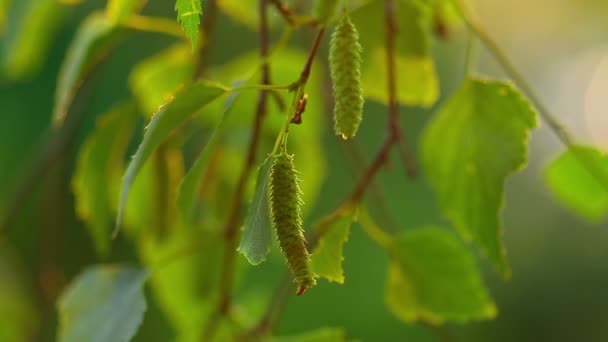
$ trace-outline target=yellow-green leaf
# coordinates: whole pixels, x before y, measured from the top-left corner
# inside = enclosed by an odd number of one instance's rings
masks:
[[[446,322],[463,322],[490,319],[496,316],[496,308],[488,294],[472,255],[452,233],[440,228],[426,227],[405,232],[394,239],[386,289],[386,303],[395,316],[407,323],[421,321],[431,324],[440,324]]]
[[[608,190],[606,186],[608,182],[608,155],[591,146],[574,146],[563,153],[548,166],[545,173],[545,181],[558,200],[566,206],[584,218],[593,222],[601,221],[608,212]],[[597,178],[605,180],[600,184]]]
[[[326,229],[312,255],[310,263],[311,270],[318,276],[340,284],[344,284],[344,273],[342,265],[343,259],[343,247],[348,238],[353,218],[351,212],[335,219]]]
[[[57,0],[16,0],[10,2],[0,1],[0,67],[4,75],[11,79],[19,79],[31,76],[37,72],[45,61],[49,50],[53,44],[55,36],[64,21],[64,10]]]
[[[143,319],[143,315],[146,309],[146,302],[143,292],[143,286],[148,276],[148,270],[135,267],[115,265],[98,265],[87,269],[72,281],[58,300],[59,321],[58,340],[64,342],[77,342],[86,341],[95,342],[118,341],[129,341],[135,334]]]
[[[428,6],[414,0],[396,0],[396,20],[398,27],[398,32],[396,44],[396,78],[397,96],[399,103],[407,105],[415,105],[429,107],[435,103],[439,94],[439,87],[435,67],[429,51],[430,41],[430,28],[431,12]],[[386,27],[383,1],[371,1],[352,12],[352,18],[355,24],[359,29],[361,44],[363,46],[362,83],[364,94],[367,98],[388,104],[386,56],[386,51],[384,47],[386,42]]]
[[[126,21],[130,15],[138,11],[142,7],[145,2],[144,0],[109,0],[106,7],[106,12],[109,19],[116,24],[122,23]]]
[[[120,201],[116,224],[116,228],[120,227],[124,207],[128,197],[129,190],[139,171],[155,149],[169,136],[172,131],[180,125],[193,114],[223,94],[225,89],[210,85],[204,82],[197,82],[180,91],[173,100],[162,107],[152,118],[146,130],[143,140],[139,146],[125,173],[121,189]]]
[[[76,213],[86,222],[98,253],[102,256],[107,257],[110,251],[110,235],[114,213],[112,203],[114,199],[109,191],[112,180],[112,176],[116,171],[122,169],[124,155],[134,127],[135,115],[135,108],[133,104],[125,104],[114,108],[107,113],[99,117],[94,131],[89,135],[80,150],[74,176],[72,182],[76,205]]]
[[[53,119],[54,125],[62,125],[72,100],[77,87],[82,79],[107,51],[115,36],[116,28],[104,13],[93,13],[83,21],[76,34],[76,35],[69,48],[60,70],[56,89]]]
[[[441,107],[422,135],[421,147],[422,161],[425,173],[436,192],[439,204],[444,214],[464,238],[474,240],[506,277],[510,273],[501,239],[500,209],[503,203],[503,188],[506,177],[524,167],[527,161],[527,148],[530,130],[536,126],[536,113],[522,95],[511,85],[503,82],[468,79]]]
[[[150,116],[157,111],[161,105],[168,102],[176,91],[187,81],[190,80],[194,67],[194,63],[190,49],[186,44],[178,44],[167,49],[153,56],[146,58],[135,66],[130,75],[129,79],[129,83],[131,90],[137,99],[145,114]]]
[[[201,0],[176,0],[175,10],[177,11],[177,20],[181,23],[184,30],[191,41],[192,47],[194,50],[197,45],[198,35],[198,28],[200,24],[200,16],[203,14],[202,9]]]
[[[297,335],[293,335],[285,337],[274,337],[269,339],[268,342],[342,342],[346,341],[346,334],[343,328],[321,328],[315,330],[303,333]]]

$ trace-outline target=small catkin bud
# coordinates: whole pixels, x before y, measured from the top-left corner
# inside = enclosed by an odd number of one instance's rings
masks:
[[[349,18],[348,13],[344,12],[332,35],[330,42],[330,46],[329,61],[331,76],[333,83],[333,92],[335,101],[334,114],[335,131],[337,135],[341,135],[345,139],[355,136],[361,122],[364,102],[361,84],[361,46],[359,42],[359,37],[357,29]]]
[[[299,295],[312,286],[316,285],[316,281],[309,267],[310,256],[307,250],[303,232],[300,207],[302,203],[300,197],[301,191],[298,184],[297,172],[294,167],[292,156],[283,152],[276,156],[271,169],[269,195],[272,221],[275,228],[280,246],[295,281],[299,286],[297,294]]]
[[[314,6],[313,14],[314,12],[314,17],[318,19],[321,24],[326,25],[333,17],[339,4],[340,0],[316,0]]]

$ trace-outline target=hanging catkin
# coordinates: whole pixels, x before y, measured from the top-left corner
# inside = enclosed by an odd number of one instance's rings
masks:
[[[298,183],[297,172],[294,167],[293,157],[282,151],[275,159],[271,169],[269,191],[272,222],[275,228],[280,246],[295,281],[299,286],[297,294],[299,295],[316,284],[314,277],[309,268],[309,262],[310,256],[307,250],[302,227],[300,189]]]
[[[333,91],[335,102],[334,113],[335,133],[340,135],[345,139],[355,136],[361,122],[364,102],[361,85],[361,74],[360,70],[361,60],[361,47],[359,41],[359,36],[356,28],[350,19],[347,12],[344,11],[340,20],[335,28],[330,41],[329,65],[333,84]]]

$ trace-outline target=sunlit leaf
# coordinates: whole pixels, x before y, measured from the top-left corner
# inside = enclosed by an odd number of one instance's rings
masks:
[[[242,240],[237,250],[243,254],[252,265],[257,265],[264,261],[271,248],[271,227],[268,197],[268,183],[272,162],[272,158],[268,157],[258,170],[258,172],[255,191],[244,221]]]
[[[115,36],[116,28],[104,13],[93,13],[83,21],[77,32],[75,37],[70,46],[59,72],[57,87],[56,88],[53,121],[54,125],[61,125],[65,118],[68,109],[78,86],[84,75],[103,57],[114,40]]]
[[[433,324],[440,324],[444,322],[463,322],[474,320],[490,319],[496,316],[496,308],[485,288],[479,271],[471,254],[453,234],[443,229],[428,227],[413,230],[403,233],[394,239],[386,289],[386,303],[397,318],[409,323],[419,321]]]
[[[396,0],[396,20],[398,27],[398,32],[396,44],[396,66],[395,70],[398,101],[402,104],[428,107],[434,104],[439,94],[439,86],[434,64],[429,52],[430,40],[430,27],[431,13],[428,7],[417,1],[407,0]],[[372,1],[353,12],[352,17],[355,24],[359,28],[361,43],[363,47],[362,84],[365,97],[388,104],[386,54],[385,46],[386,40],[386,24],[383,1]]]
[[[37,72],[45,61],[49,50],[52,46],[53,40],[64,20],[64,12],[61,5],[55,0],[15,0],[10,2],[0,0],[0,66],[4,75],[11,79],[18,79],[28,77]]]
[[[221,260],[223,248],[218,234],[204,233],[193,227],[180,227],[170,231],[161,239],[149,231],[145,231],[138,241],[138,248],[141,259],[147,265],[157,270],[150,277],[149,283],[155,300],[177,333],[176,341],[200,341],[201,330],[215,307],[217,294],[217,286],[222,264],[217,260]]]
[[[0,341],[28,341],[33,339],[39,323],[34,298],[34,294],[25,276],[20,268],[16,258],[10,251],[4,243],[0,247],[0,318]]]
[[[146,302],[143,292],[143,286],[148,276],[148,271],[140,268],[116,265],[100,265],[89,268],[73,280],[58,300],[59,322],[58,341],[71,342],[85,341],[98,342],[115,341],[129,341],[135,334],[143,319],[143,315],[146,309]]]
[[[344,273],[342,265],[343,258],[343,247],[348,238],[351,225],[353,221],[352,213],[347,213],[335,219],[330,225],[325,228],[325,232],[320,240],[318,245],[314,251],[310,263],[311,269],[317,276],[326,278],[327,280],[339,283],[344,283]]]
[[[146,115],[151,115],[156,112],[161,105],[169,101],[174,93],[187,81],[190,79],[194,68],[194,62],[190,51],[190,47],[185,44],[179,44],[161,52],[142,61],[135,66],[129,78],[129,85],[138,102],[142,107]]]
[[[79,216],[86,222],[98,253],[104,257],[109,255],[110,247],[110,234],[114,218],[114,212],[111,207],[115,199],[108,190],[113,173],[117,170],[122,169],[122,159],[124,155],[133,130],[135,115],[135,107],[131,104],[116,107],[98,118],[95,130],[87,138],[80,151],[72,184],[76,202],[76,210]]]
[[[429,181],[436,191],[439,204],[444,214],[465,239],[473,239],[507,277],[510,273],[501,239],[501,224],[499,218],[503,200],[503,188],[506,177],[525,166],[527,159],[527,146],[530,130],[536,126],[536,113],[520,93],[509,84],[501,82],[469,79],[445,102],[428,126],[422,137],[421,148],[423,165]]]
[[[186,175],[179,186],[177,202],[181,217],[187,222],[191,221],[193,214],[193,209],[195,206],[197,195],[200,191],[202,179],[208,167],[209,161],[219,141],[223,138],[227,120],[233,105],[240,92],[234,92],[229,95],[224,104],[223,115],[215,129],[213,131],[207,143]]]
[[[141,168],[152,153],[170,134],[173,130],[179,126],[194,113],[223,94],[225,90],[216,86],[212,86],[202,82],[198,82],[187,87],[177,94],[173,100],[162,107],[152,118],[146,129],[143,140],[139,146],[125,173],[122,185],[116,227],[120,227],[124,207],[127,200],[130,187]]]
[[[138,11],[145,2],[144,0],[109,0],[106,7],[106,12],[108,17],[112,22],[117,23],[121,23],[127,20],[130,15]]]
[[[574,146],[563,153],[547,167],[545,175],[545,181],[558,200],[566,206],[586,219],[595,222],[602,220],[608,212],[608,190],[604,184],[608,184],[608,156],[595,148],[587,146]],[[603,184],[598,181],[598,177],[604,180]]]
[[[182,25],[188,37],[190,38],[193,50],[197,46],[198,34],[198,29],[200,22],[200,16],[203,14],[202,9],[201,0],[176,0],[175,10],[177,11],[177,19]]]
[[[268,342],[341,342],[346,341],[346,334],[342,328],[321,328],[316,330],[286,337],[274,337],[269,339]]]

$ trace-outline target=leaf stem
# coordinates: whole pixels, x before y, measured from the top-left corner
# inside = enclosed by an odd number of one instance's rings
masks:
[[[166,18],[146,16],[136,14],[132,14],[123,25],[128,28],[140,31],[158,33],[164,34],[186,40],[187,38],[180,26],[175,21]]]

